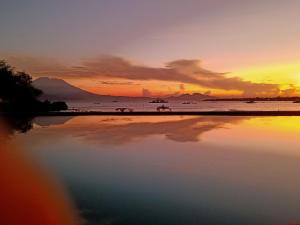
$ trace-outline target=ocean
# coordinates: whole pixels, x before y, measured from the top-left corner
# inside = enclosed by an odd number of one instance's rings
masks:
[[[286,101],[267,101],[263,102],[249,103],[237,101],[216,101],[218,102],[206,101],[190,102],[187,104],[182,101],[174,101],[166,103],[152,103],[140,101],[132,102],[124,102],[118,101],[120,102],[69,102],[68,104],[71,111],[105,111],[103,112],[115,111],[116,108],[124,107],[133,109],[135,111],[156,111],[158,106],[164,105],[170,107],[174,111],[235,111],[233,110],[240,111],[296,111],[300,110],[300,104]]]
[[[300,178],[300,141],[299,137],[300,129],[296,124],[300,124],[300,117],[264,117],[188,116],[99,116],[73,117],[38,117],[33,120],[33,126],[25,133],[16,133],[7,140],[17,144],[35,164],[60,186],[71,201],[80,218],[80,225],[108,224],[113,225],[280,225],[295,224],[300,221]],[[199,103],[196,109],[222,110],[245,106],[254,108],[259,106],[263,109],[275,107],[275,103],[244,104],[239,102],[227,108],[225,103]],[[281,105],[293,107],[298,106],[290,103],[280,103]],[[105,109],[113,109],[111,102]],[[96,110],[103,110],[100,105]]]

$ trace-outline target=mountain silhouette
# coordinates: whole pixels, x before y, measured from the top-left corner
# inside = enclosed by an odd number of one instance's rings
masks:
[[[33,81],[33,85],[37,88],[41,89],[43,92],[42,99],[46,100],[57,101],[78,101],[87,102],[124,101],[149,101],[154,98],[148,97],[133,97],[119,96],[101,95],[89,92],[72,85],[61,79],[44,77],[42,77]],[[202,101],[202,100],[211,98],[213,97],[208,95],[197,93],[192,94],[185,94],[167,97],[166,99],[172,101]]]
[[[46,77],[42,77],[33,81],[33,85],[38,88],[42,90],[43,90],[43,94],[41,98],[44,99],[60,101],[76,101],[99,100],[103,97],[107,97],[108,96],[103,96],[88,92],[72,85],[61,79],[50,78]]]

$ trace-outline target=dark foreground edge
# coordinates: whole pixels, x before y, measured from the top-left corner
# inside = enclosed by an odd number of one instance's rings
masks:
[[[24,113],[20,113],[16,112],[12,113],[9,113],[9,115],[18,116],[108,116],[106,115],[113,116],[172,116],[181,115],[198,116],[196,115],[203,116],[300,116],[300,111],[197,111],[199,112],[191,111],[157,112],[138,112],[140,111],[132,112],[112,112],[90,111],[84,112],[46,112]],[[5,115],[5,113],[0,113],[0,115]]]

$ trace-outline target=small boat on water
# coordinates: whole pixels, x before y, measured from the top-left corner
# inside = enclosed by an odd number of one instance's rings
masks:
[[[115,111],[119,112],[123,112],[121,113],[126,112],[131,112],[135,111],[131,108],[122,107],[120,108],[116,108]]]
[[[149,102],[150,103],[167,103],[169,102],[163,99],[156,99]]]
[[[253,100],[251,100],[249,101],[245,102],[249,104],[257,103]]]
[[[192,104],[189,102],[184,102],[181,104]]]
[[[111,101],[115,103],[118,102],[120,102],[116,100]]]
[[[162,106],[158,106],[157,109],[158,112],[163,112],[167,111],[172,112],[172,109],[170,107],[163,105]]]

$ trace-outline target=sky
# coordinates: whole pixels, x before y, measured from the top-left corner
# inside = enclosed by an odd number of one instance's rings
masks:
[[[25,1],[11,0],[2,0],[0,11],[0,59],[5,59],[18,70],[23,70],[31,74],[35,78],[45,76],[64,79],[72,84],[89,91],[102,94],[138,96],[160,96],[187,93],[203,93],[219,96],[287,96],[300,95],[300,25],[300,0],[262,0],[258,1],[248,0],[107,0],[29,0]]]

